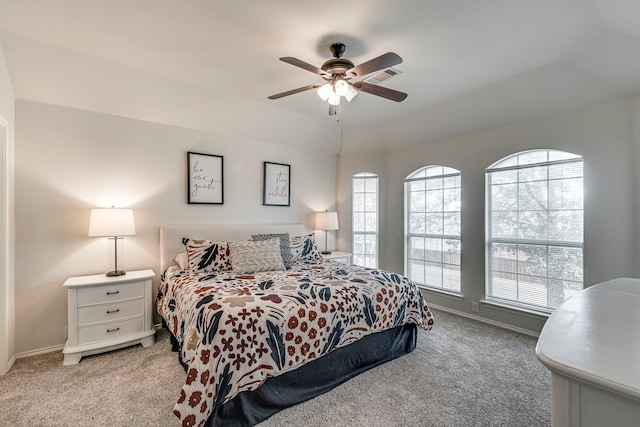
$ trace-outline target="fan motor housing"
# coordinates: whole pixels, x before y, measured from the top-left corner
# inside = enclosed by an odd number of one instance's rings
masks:
[[[326,61],[321,67],[322,70],[330,74],[335,75],[345,74],[346,72],[354,67],[354,64],[350,60],[343,58],[334,58]]]

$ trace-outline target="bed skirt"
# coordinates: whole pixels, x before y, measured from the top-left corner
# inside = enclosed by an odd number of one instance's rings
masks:
[[[266,419],[284,409],[313,398],[329,391],[348,380],[371,368],[412,352],[416,348],[417,325],[407,324],[388,330],[368,335],[353,343],[337,349],[294,370],[275,377],[268,378],[261,387],[255,390],[242,392],[226,403],[215,408],[205,425],[209,427],[225,426],[252,426]],[[175,338],[171,335],[173,351],[179,350]]]

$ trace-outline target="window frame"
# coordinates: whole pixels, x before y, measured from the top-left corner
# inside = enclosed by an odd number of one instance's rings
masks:
[[[357,265],[362,265],[358,263],[359,257],[367,257],[374,256],[374,266],[368,265],[365,267],[378,268],[379,264],[379,225],[380,221],[379,208],[380,204],[379,199],[379,176],[371,172],[359,172],[352,175],[352,189],[351,193],[352,199],[352,252],[351,263]],[[366,210],[366,200],[364,200],[364,211],[356,211],[355,198],[356,193],[354,184],[356,179],[364,180],[366,189],[366,182],[370,180],[375,182],[375,193],[376,197],[375,212]],[[356,219],[356,214],[361,214],[371,213],[375,213],[376,217],[376,228],[374,232],[366,230],[364,231],[356,231],[355,223]],[[364,236],[366,241],[366,236],[373,236],[375,239],[375,254],[366,253],[366,243],[365,246],[365,253],[357,253],[355,241],[357,236]],[[366,196],[367,192],[363,191],[358,193]]]
[[[419,287],[437,292],[462,296],[461,267],[461,245],[462,185],[462,172],[452,167],[441,165],[428,165],[415,170],[405,178],[404,183],[404,212],[404,259],[405,275],[415,282]],[[411,214],[416,212],[411,211],[411,182],[425,181],[425,215],[428,211],[426,199],[428,179],[445,179],[457,176],[458,180],[457,187],[449,187],[458,189],[459,207],[454,211],[445,211],[444,206],[444,191],[443,195],[443,206],[441,210],[436,212],[443,214],[443,232],[439,234],[425,232],[421,233],[411,232]],[[440,265],[440,284],[436,285],[422,282],[413,277],[412,272],[411,242],[412,238],[435,239],[441,240],[440,262],[429,260],[428,262]],[[459,226],[457,234],[444,234],[444,214],[453,212],[459,216]],[[443,249],[444,243],[449,240],[457,241],[458,264],[444,261],[446,251]],[[445,287],[445,270],[455,271],[457,270],[457,289]],[[442,173],[430,175],[430,171],[440,168]],[[451,269],[445,269],[445,266],[453,266],[458,268]],[[427,260],[424,256],[421,260],[426,264]],[[421,174],[425,176],[417,176]]]
[[[581,281],[564,279],[564,281],[579,284],[584,289],[584,163],[584,157],[567,151],[555,149],[537,149],[517,152],[502,158],[485,169],[485,198],[486,202],[485,215],[485,302],[494,304],[526,312],[530,312],[545,315],[552,313],[555,308],[549,305],[549,280],[561,280],[561,278],[549,276],[549,248],[579,249],[581,261],[580,271]],[[550,182],[561,180],[550,178],[548,168],[554,165],[581,163],[581,173],[580,177],[582,184],[581,203],[581,237],[579,241],[551,239],[548,232],[549,228],[548,221],[545,229],[547,233],[546,239],[539,239],[515,237],[493,237],[493,184],[491,180],[492,174],[499,172],[547,167],[545,180],[536,180],[546,184],[546,202],[545,215],[548,219],[554,210],[551,207]],[[492,252],[494,244],[509,245],[514,245],[516,254],[515,260],[516,266],[515,272],[495,269],[495,272],[515,275],[516,287],[515,292],[517,296],[515,300],[503,297],[495,296],[490,293],[494,284],[493,279],[493,260]],[[546,276],[520,273],[518,264],[522,262],[520,258],[520,246],[537,247],[545,250],[545,260]],[[545,293],[547,301],[545,306],[527,302],[520,301],[520,276],[528,276],[532,278],[544,278],[547,290]],[[546,161],[538,161],[520,164],[520,156],[532,154],[546,152]],[[521,213],[527,209],[520,209],[520,184],[534,181],[521,181],[519,173],[516,182],[518,192],[516,213],[518,219],[517,226],[520,226]],[[553,160],[549,160],[551,153],[564,157]],[[513,163],[515,159],[515,164],[502,165],[506,163]],[[575,179],[575,177],[561,179]]]

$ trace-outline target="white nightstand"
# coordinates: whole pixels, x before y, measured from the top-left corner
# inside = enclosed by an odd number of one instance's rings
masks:
[[[351,260],[351,253],[336,251],[334,251],[329,254],[321,254],[324,259],[330,260],[342,263],[349,264],[350,264]]]
[[[129,271],[124,276],[108,277],[104,274],[69,278],[63,285],[68,291],[68,337],[64,350],[64,365],[77,364],[83,356],[109,351],[140,343],[144,348],[153,345],[155,330],[152,320],[152,279],[156,274],[151,270]]]

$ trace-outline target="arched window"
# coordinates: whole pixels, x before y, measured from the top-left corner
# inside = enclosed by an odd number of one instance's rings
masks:
[[[461,247],[460,243],[461,203],[461,174],[458,170],[443,166],[427,166],[412,173],[405,180],[405,235],[406,241],[405,264],[405,274],[418,284],[447,291],[459,293],[461,289],[460,278],[460,259]]]
[[[486,170],[487,202],[487,268],[486,291],[487,299],[512,306],[546,312],[557,307],[583,288],[583,157],[574,154],[556,150],[543,149],[516,153],[497,162]]]
[[[353,220],[352,229],[352,263],[357,265],[374,268],[378,268],[378,176],[372,173],[362,172],[353,175],[352,182],[352,197],[353,209],[352,216]]]

